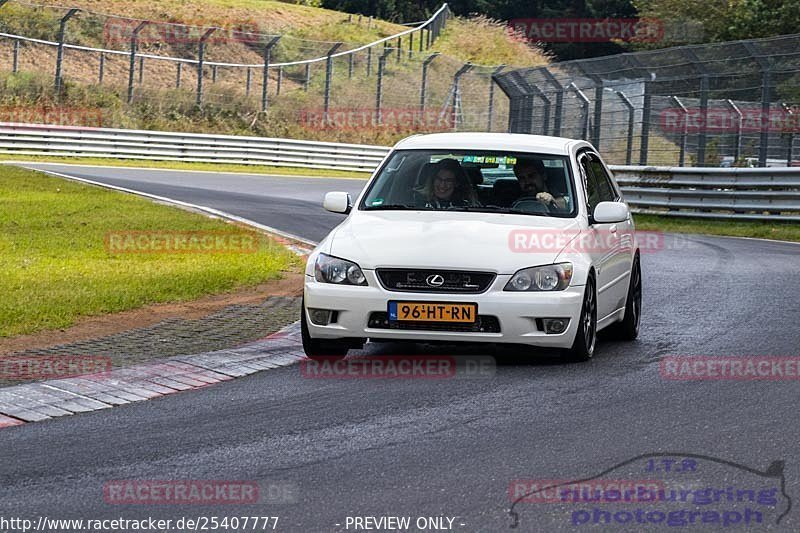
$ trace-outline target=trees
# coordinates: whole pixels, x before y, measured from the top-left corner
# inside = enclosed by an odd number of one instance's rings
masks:
[[[683,24],[697,24],[703,30],[693,38],[692,42],[715,42],[756,38],[797,33],[800,26],[800,11],[796,1],[776,0],[707,0],[703,2],[697,2],[693,0],[632,0],[641,17],[649,17],[661,20],[678,28]]]

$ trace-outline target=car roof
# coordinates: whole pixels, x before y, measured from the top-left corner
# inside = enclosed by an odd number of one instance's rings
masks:
[[[442,133],[412,136],[402,140],[395,145],[394,149],[443,149],[466,150],[475,149],[541,153],[557,155],[568,155],[570,151],[570,145],[576,141],[568,138],[536,135],[501,133],[457,132],[459,133]]]

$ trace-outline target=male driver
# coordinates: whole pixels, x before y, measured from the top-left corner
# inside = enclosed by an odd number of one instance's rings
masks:
[[[513,170],[522,191],[522,196],[516,201],[519,202],[525,200],[535,199],[549,207],[553,207],[561,209],[566,209],[566,199],[562,197],[555,198],[549,191],[546,182],[546,174],[545,167],[542,161],[538,159],[519,158]]]

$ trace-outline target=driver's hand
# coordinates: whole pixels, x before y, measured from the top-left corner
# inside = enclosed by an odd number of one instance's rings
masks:
[[[554,203],[554,198],[550,193],[546,192],[541,192],[536,195],[536,199],[544,203],[549,204]]]

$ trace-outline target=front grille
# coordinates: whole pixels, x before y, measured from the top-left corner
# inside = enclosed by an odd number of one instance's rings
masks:
[[[497,275],[490,272],[482,272],[422,269],[377,269],[377,276],[384,288],[391,291],[443,293],[480,293],[487,290]],[[428,283],[432,276],[438,276],[441,283],[437,285]]]
[[[390,329],[407,330],[430,331],[465,332],[488,333],[501,333],[499,321],[496,316],[483,315],[479,315],[475,323],[419,322],[400,322],[396,321],[390,323],[387,312],[372,312],[368,321],[368,327],[374,329]]]

